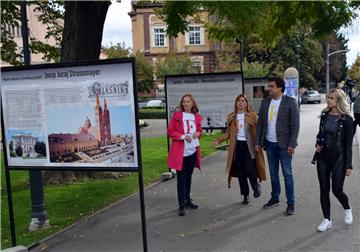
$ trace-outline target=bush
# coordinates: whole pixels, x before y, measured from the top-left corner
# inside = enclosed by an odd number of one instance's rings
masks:
[[[165,108],[161,107],[147,107],[139,109],[139,119],[166,119],[166,112]]]

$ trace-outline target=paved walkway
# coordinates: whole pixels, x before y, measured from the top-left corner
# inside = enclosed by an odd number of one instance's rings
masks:
[[[142,129],[141,130],[140,135],[141,133],[141,137],[155,137],[166,136],[166,120],[164,119],[146,119],[144,120],[149,126]]]
[[[354,155],[353,159],[354,171],[353,175],[345,181],[345,191],[348,195],[354,212],[354,222],[352,226],[346,226],[343,222],[343,210],[334,197],[331,197],[334,225],[332,229],[324,233],[317,232],[316,228],[322,218],[319,200],[319,188],[315,168],[309,164],[314,152],[314,141],[319,120],[317,116],[324,104],[319,105],[303,105],[301,112],[301,128],[299,143],[293,163],[296,188],[296,212],[294,216],[285,216],[286,201],[283,190],[281,197],[281,205],[274,208],[265,210],[261,207],[270,198],[270,182],[262,182],[262,196],[257,199],[251,198],[251,205],[242,205],[237,183],[234,179],[231,190],[227,188],[225,172],[226,152],[222,151],[204,160],[202,172],[194,171],[192,195],[194,202],[200,205],[199,209],[186,212],[186,216],[182,217],[177,216],[176,180],[157,183],[145,190],[148,247],[149,251],[356,251],[360,251],[360,223],[359,219],[360,203],[360,186],[359,133],[353,144]],[[72,227],[42,242],[34,251],[142,251],[142,243],[139,196],[135,194],[94,215],[78,223]]]

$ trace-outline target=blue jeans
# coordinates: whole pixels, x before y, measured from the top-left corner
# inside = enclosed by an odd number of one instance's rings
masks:
[[[271,180],[272,191],[271,195],[273,200],[279,200],[279,196],[281,191],[280,185],[279,174],[279,161],[280,161],[285,184],[285,189],[287,200],[288,205],[294,205],[295,200],[294,193],[294,182],[292,172],[292,165],[291,167],[292,156],[288,154],[287,149],[280,147],[278,143],[275,143],[267,141],[265,144],[268,161]]]

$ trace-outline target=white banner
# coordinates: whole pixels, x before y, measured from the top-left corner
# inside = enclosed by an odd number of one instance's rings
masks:
[[[179,102],[182,96],[187,93],[191,93],[195,98],[199,106],[199,114],[203,117],[202,128],[222,128],[226,126],[226,118],[228,114],[234,110],[234,101],[237,95],[243,93],[243,80],[242,73],[238,72],[239,73],[223,73],[194,75],[174,76],[166,76],[166,86],[168,117],[169,121],[172,115],[179,105]]]

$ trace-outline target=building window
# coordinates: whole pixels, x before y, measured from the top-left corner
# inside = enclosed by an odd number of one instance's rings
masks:
[[[189,29],[189,45],[200,45],[201,43],[201,27],[199,26],[190,26]]]
[[[11,34],[12,37],[21,37],[21,28],[18,26],[6,24],[4,25],[5,31],[6,31]]]
[[[157,47],[164,47],[165,45],[165,38],[166,34],[165,33],[165,29],[163,28],[154,28],[154,46]]]
[[[152,64],[155,66],[157,62],[158,58],[152,58]],[[153,79],[156,80],[157,80],[156,71],[153,71]]]
[[[14,31],[14,36],[19,37],[21,37],[21,28],[19,26],[15,26]]]
[[[200,61],[192,61],[192,69],[194,73],[203,73],[202,64],[202,62]]]

